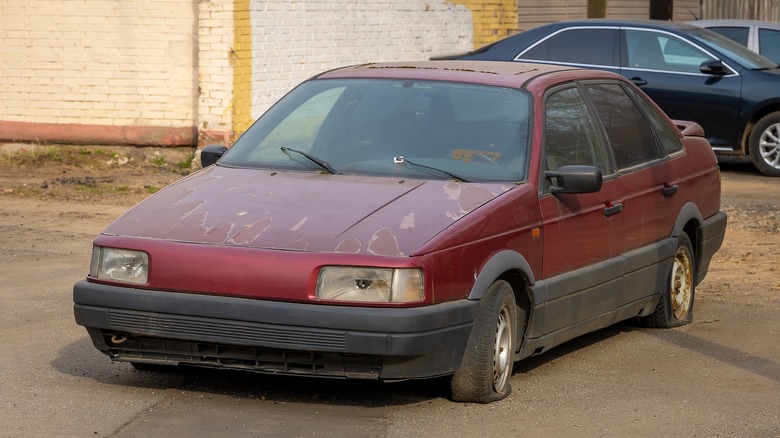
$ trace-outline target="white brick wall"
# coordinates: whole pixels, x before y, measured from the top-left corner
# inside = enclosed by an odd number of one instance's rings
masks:
[[[196,78],[194,43],[195,5],[191,0],[0,0],[0,120],[27,122],[178,127],[195,126]]]
[[[464,7],[440,0],[252,0],[251,5],[251,16],[253,32],[253,117],[257,117],[291,88],[316,73],[340,66],[367,62],[428,59],[432,55],[467,51],[471,49],[473,34],[471,12]]]
[[[197,128],[201,130],[210,131],[230,131],[232,127],[232,115],[231,108],[233,92],[233,69],[230,62],[230,53],[233,46],[233,0],[200,0],[198,4],[198,80],[200,91],[197,110],[198,114]]]

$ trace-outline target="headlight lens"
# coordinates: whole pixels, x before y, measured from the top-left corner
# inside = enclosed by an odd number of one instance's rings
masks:
[[[95,278],[109,280],[126,282],[138,284],[143,284],[147,283],[149,262],[147,253],[141,251],[93,246],[92,258],[90,268],[90,276]]]
[[[411,302],[422,301],[424,294],[422,270],[409,268],[401,269],[361,267],[346,267],[330,266],[324,268],[320,271],[317,283],[317,298],[323,300],[366,302]]]

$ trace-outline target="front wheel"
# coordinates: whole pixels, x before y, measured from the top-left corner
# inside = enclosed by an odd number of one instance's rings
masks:
[[[749,153],[752,161],[758,170],[765,175],[770,176],[780,176],[780,111],[769,114],[760,119],[752,131],[749,138]]]
[[[516,340],[517,308],[512,288],[506,281],[500,280],[494,283],[481,301],[476,319],[460,367],[452,377],[451,381],[452,399],[456,401],[486,403],[504,398],[511,392],[510,378],[512,373]]]
[[[695,261],[692,245],[687,234],[682,233],[678,238],[678,242],[669,278],[665,287],[661,294],[660,300],[654,312],[642,319],[647,327],[667,328],[681,326],[693,320],[693,307],[695,291]]]

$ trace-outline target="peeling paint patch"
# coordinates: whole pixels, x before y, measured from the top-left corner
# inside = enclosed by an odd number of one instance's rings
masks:
[[[308,249],[308,242],[303,239],[299,239],[294,242],[290,244],[290,245],[286,247],[291,250],[299,250],[303,251]]]
[[[338,245],[335,250],[335,252],[340,253],[359,253],[362,246],[359,240],[355,238],[349,238],[341,241]]]
[[[245,225],[242,230],[239,231],[228,239],[229,242],[237,244],[248,244],[261,236],[271,225],[273,221],[271,218],[267,218],[250,224]]]
[[[290,231],[298,231],[303,225],[303,224],[307,221],[308,217],[305,217],[298,222],[292,227],[291,226]]]
[[[410,213],[404,217],[399,225],[399,229],[414,229],[415,227],[415,217],[414,212]]]
[[[373,234],[367,248],[367,252],[372,254],[379,255],[395,256],[404,255],[400,249],[396,238],[390,229],[384,228]]]

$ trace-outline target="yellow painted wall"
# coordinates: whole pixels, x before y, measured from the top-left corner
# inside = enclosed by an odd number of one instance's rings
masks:
[[[472,11],[474,40],[473,42],[474,48],[480,47],[486,44],[491,43],[511,34],[516,32],[518,28],[518,4],[517,0],[454,0],[453,3],[464,5]]]
[[[236,137],[244,132],[252,123],[253,119],[251,114],[252,102],[252,31],[250,21],[250,0],[234,0],[234,41],[231,56],[233,67],[233,132]]]

